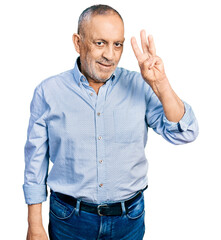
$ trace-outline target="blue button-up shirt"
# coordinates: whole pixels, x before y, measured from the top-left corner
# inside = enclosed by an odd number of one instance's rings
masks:
[[[173,144],[183,144],[193,141],[198,134],[198,124],[190,105],[184,102],[185,108],[185,113],[182,119],[177,123],[168,121],[165,116],[161,103],[150,87],[143,79],[140,73],[129,71],[123,68],[117,68],[112,76],[99,89],[98,95],[89,84],[88,80],[80,72],[76,61],[75,68],[44,80],[36,87],[30,107],[31,112],[25,147],[25,178],[23,187],[26,203],[31,204],[43,202],[47,199],[47,185],[54,191],[73,196],[87,202],[98,203],[108,203],[126,199],[130,197],[137,191],[144,188],[148,183],[147,175],[148,163],[145,153],[147,138],[148,127],[153,128],[154,131]],[[50,173],[48,174],[49,159],[53,164]]]

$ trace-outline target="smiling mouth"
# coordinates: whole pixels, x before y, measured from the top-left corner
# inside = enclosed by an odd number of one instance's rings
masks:
[[[114,65],[109,64],[108,66],[108,64],[104,64],[99,62],[96,62],[103,67],[108,68],[112,67]]]

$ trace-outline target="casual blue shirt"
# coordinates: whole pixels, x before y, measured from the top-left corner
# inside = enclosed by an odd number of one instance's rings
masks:
[[[143,79],[140,73],[121,68],[117,68],[111,77],[99,89],[98,95],[80,71],[76,60],[75,68],[43,80],[36,88],[30,106],[30,117],[25,148],[25,175],[23,187],[26,203],[33,204],[47,201],[47,185],[54,191],[73,196],[84,201],[100,204],[114,202],[129,198],[137,191],[144,188],[148,183],[147,175],[148,163],[145,153],[145,148],[147,141],[148,126],[172,144],[184,144],[192,141],[198,136],[198,124],[190,105],[184,102],[185,108],[185,114],[178,123],[167,121],[161,103],[151,88]],[[48,174],[49,159],[53,164],[50,173]]]

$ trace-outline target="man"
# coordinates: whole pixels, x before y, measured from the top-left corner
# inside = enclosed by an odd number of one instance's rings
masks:
[[[73,35],[74,46],[80,56],[77,60],[74,69],[49,78],[43,81],[36,87],[31,105],[31,113],[25,150],[25,181],[23,186],[26,202],[28,206],[28,218],[29,224],[27,240],[47,239],[47,235],[42,225],[41,204],[47,197],[46,184],[51,188],[50,202],[49,239],[143,239],[145,230],[144,217],[145,213],[143,192],[147,187],[148,181],[146,176],[148,165],[144,150],[147,140],[147,131],[149,126],[168,141],[174,144],[182,144],[194,141],[198,133],[198,125],[191,107],[186,103],[180,100],[171,87],[165,73],[162,60],[157,56],[152,35],[146,39],[146,32],[141,30],[141,39],[142,51],[140,50],[134,37],[131,40],[132,47],[139,64],[141,73],[132,72],[122,68],[117,68],[123,49],[124,37],[124,26],[122,18],[117,11],[107,5],[95,5],[83,11],[78,21],[78,33]],[[49,156],[53,166],[48,176]]]

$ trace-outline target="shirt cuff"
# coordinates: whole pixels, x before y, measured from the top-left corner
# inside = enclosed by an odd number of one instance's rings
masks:
[[[164,114],[163,121],[164,122],[166,129],[168,129],[170,131],[175,131],[182,132],[187,130],[189,126],[193,119],[193,113],[191,108],[190,105],[183,101],[185,110],[185,112],[182,118],[179,122],[172,122],[167,119],[165,115]]]
[[[23,188],[25,198],[25,202],[30,205],[33,204],[35,204],[43,202],[47,200],[47,185],[25,185],[24,183]]]

